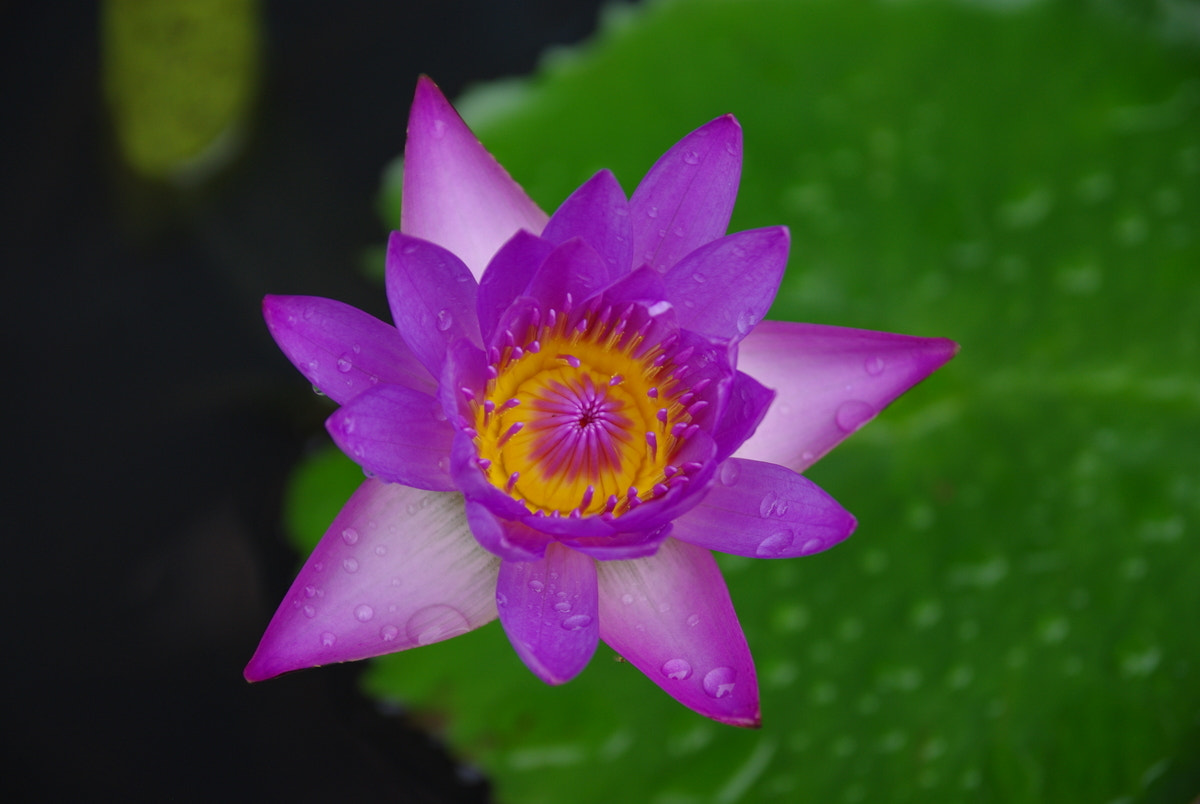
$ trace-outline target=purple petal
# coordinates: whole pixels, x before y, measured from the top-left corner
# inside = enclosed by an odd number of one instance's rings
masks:
[[[464,337],[481,347],[476,307],[477,284],[467,267],[453,254],[438,245],[393,231],[389,239],[386,270],[387,296],[397,328],[406,343],[424,367],[435,377],[440,376],[448,344]]]
[[[472,438],[460,430],[455,435],[451,453],[451,473],[457,488],[465,494],[467,500],[480,503],[501,520],[520,520],[529,514],[528,509],[520,502],[514,499],[489,482],[478,463],[478,456]]]
[[[761,558],[787,558],[808,555],[828,548],[848,537],[856,525],[856,519],[813,482],[787,468],[773,464],[730,458],[720,468],[718,479],[698,505],[676,520],[674,536],[697,546],[726,553]]]
[[[447,639],[485,624],[497,616],[494,593],[499,561],[478,546],[468,530],[461,495],[423,491],[368,479],[351,497],[311,555],[278,609],[244,675],[254,682],[296,669],[376,656]]]
[[[608,285],[612,278],[612,272],[599,253],[583,240],[576,238],[557,246],[537,270],[531,281],[526,294],[540,302],[543,311],[553,309],[563,312],[570,307],[577,307],[580,303]],[[568,294],[571,298],[571,304],[567,304]]]
[[[416,359],[395,328],[360,310],[340,302],[317,297],[297,296],[267,296],[263,302],[264,319],[274,339],[284,353],[309,381],[336,402],[342,405],[378,383],[400,385],[430,394],[437,388],[434,379]]]
[[[433,397],[399,386],[381,385],[361,394],[333,413],[327,420],[327,430],[339,448],[367,471],[385,481],[433,491],[455,491],[456,487],[449,473],[454,430],[448,422],[441,403]]]
[[[801,472],[845,438],[869,421],[892,401],[953,357],[959,347],[952,341],[820,325],[766,321],[759,326],[739,345],[738,367],[778,393],[776,398],[753,436],[734,453],[739,457],[780,464]]]
[[[473,412],[465,392],[470,391],[473,397],[481,393],[486,384],[486,357],[481,349],[464,338],[451,344],[447,350],[446,360],[437,394],[446,415],[452,418],[450,423],[458,428],[473,426]]]
[[[602,170],[573,192],[553,214],[541,236],[555,245],[559,245],[573,238],[581,238],[600,254],[609,270],[609,277],[599,284],[605,285],[630,271],[632,267],[633,244],[628,202],[618,182],[610,171]]]
[[[761,720],[754,664],[719,568],[709,551],[669,538],[654,556],[635,560],[598,563],[601,638],[678,701],[706,717],[736,726],[757,727]]]
[[[740,176],[742,155],[742,135],[740,126],[730,114],[712,121],[688,135],[662,156],[645,176],[630,200],[634,239],[633,265],[647,264],[663,273],[693,250],[725,234],[733,208]]]
[[[673,526],[669,523],[648,530],[619,532],[606,536],[561,537],[562,543],[582,553],[599,560],[631,559],[654,555],[671,532]]]
[[[547,547],[552,542],[549,537],[514,521],[501,519],[497,517],[481,503],[469,500],[466,504],[466,515],[473,534],[482,547],[506,561],[529,561],[538,560],[544,557]]]
[[[598,644],[597,580],[595,562],[589,557],[552,542],[541,561],[523,562],[506,561],[501,564],[496,589],[496,599],[500,620],[516,652],[534,674],[549,684],[562,684],[575,676],[586,666]]]
[[[409,120],[403,179],[401,229],[407,234],[436,243],[461,257],[478,280],[494,253],[520,229],[539,235],[548,219],[478,141],[432,81],[423,75],[419,80]]]
[[[524,294],[533,276],[554,249],[554,244],[521,230],[503,245],[491,261],[480,282],[477,305],[481,331],[485,342],[490,342],[501,317],[516,298]]]
[[[664,278],[668,292],[668,298],[676,308],[681,326],[708,336],[736,342],[742,339],[766,314],[777,293],[787,260],[789,236],[784,226],[735,233],[706,244],[693,251],[668,270]]]
[[[723,461],[737,450],[754,432],[766,414],[776,394],[742,371],[737,371],[734,376],[725,406],[712,434],[718,448],[716,460]]]

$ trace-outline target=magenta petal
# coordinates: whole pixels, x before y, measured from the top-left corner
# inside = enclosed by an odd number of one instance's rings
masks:
[[[766,314],[777,293],[787,260],[789,241],[788,229],[781,226],[735,233],[703,245],[675,264],[664,276],[669,300],[676,308],[681,327],[712,337],[737,342],[753,329]]]
[[[730,114],[710,122],[685,137],[662,156],[645,176],[630,200],[634,239],[633,265],[647,264],[661,272],[665,271],[696,248],[725,234],[733,208],[740,176],[742,156],[742,134],[740,126]]]
[[[723,579],[712,555],[707,550],[669,538],[654,556],[635,560],[598,563],[601,638],[673,697],[692,710],[720,722],[743,727],[757,727],[761,720],[755,667]]]
[[[460,256],[478,280],[492,256],[518,229],[540,234],[548,218],[479,142],[432,81],[423,76],[419,79],[409,120],[403,179],[401,229],[407,234],[435,243]]]
[[[543,238],[557,245],[576,237],[585,241],[601,255],[609,269],[609,279],[600,283],[604,285],[630,271],[633,251],[632,231],[627,200],[618,182],[610,171],[602,170],[573,192],[553,214],[542,233]]]
[[[491,261],[479,284],[477,307],[481,331],[485,343],[490,342],[500,319],[516,298],[524,294],[531,280],[546,258],[554,250],[554,244],[521,230],[503,245]]]
[[[878,414],[887,405],[954,356],[959,346],[945,338],[926,338],[820,325],[764,321],[739,346],[738,368],[777,392],[777,396],[754,435],[734,453],[738,457],[780,464],[799,472],[803,470]]]
[[[676,520],[674,536],[695,545],[720,552],[760,558],[787,558],[808,555],[828,548],[848,537],[856,525],[856,519],[811,480],[782,466],[730,457],[718,472],[718,479],[699,504]]]
[[[543,313],[551,308],[563,312],[578,305],[609,284],[615,276],[611,268],[590,244],[577,237],[558,246],[550,253],[534,275],[525,294],[539,301]],[[571,299],[569,306],[567,302],[568,295]]]
[[[588,663],[598,645],[597,582],[595,563],[591,558],[553,542],[541,561],[523,562],[506,561],[501,564],[496,589],[496,602],[501,622],[516,652],[533,673],[549,684],[562,684],[576,676]]]
[[[717,446],[716,461],[723,461],[732,454],[751,436],[765,416],[776,394],[742,371],[737,371],[734,376],[724,409],[711,435]]]
[[[501,519],[493,514],[484,504],[467,499],[466,506],[466,515],[473,534],[482,547],[506,561],[532,561],[541,559],[545,554],[548,545],[551,541],[550,537],[514,521]]]
[[[433,397],[400,386],[380,385],[358,396],[332,414],[327,421],[327,430],[339,448],[367,471],[383,480],[432,491],[455,491],[456,487],[449,473],[454,430],[448,422],[441,403]]]
[[[394,231],[389,238],[386,268],[386,290],[396,327],[406,343],[421,363],[434,377],[440,376],[448,343],[465,338],[482,347],[476,309],[477,283],[467,268],[457,256],[437,245]]]
[[[470,534],[463,511],[461,495],[423,491],[369,479],[351,496],[307,561],[272,620],[244,675],[250,682],[302,668],[381,655],[444,640],[486,624],[497,616],[494,593],[499,560],[479,547]]]
[[[336,402],[343,404],[378,383],[401,385],[431,394],[436,388],[435,380],[416,359],[395,328],[354,307],[330,299],[302,296],[267,296],[263,302],[264,319],[274,339],[284,353],[311,383]]]
[[[619,532],[606,536],[596,536],[560,537],[562,542],[573,549],[599,560],[631,559],[653,555],[671,532],[673,526],[669,523],[648,530]]]

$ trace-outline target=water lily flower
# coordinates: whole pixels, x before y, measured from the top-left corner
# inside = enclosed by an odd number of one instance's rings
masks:
[[[719,117],[691,133],[661,156],[628,199],[610,171],[599,171],[547,217],[480,144],[432,82],[422,78],[412,107],[406,148],[401,229],[388,240],[386,286],[394,327],[337,301],[311,297],[267,297],[263,314],[278,345],[310,382],[341,406],[327,420],[331,438],[368,474],[307,560],[244,673],[251,681],[310,666],[376,656],[448,639],[499,619],[518,656],[539,679],[562,684],[584,669],[601,639],[682,704],[717,721],[747,727],[761,723],[758,690],[752,657],[712,551],[772,559],[812,555],[848,537],[856,519],[800,472],[955,354],[952,341],[815,325],[763,321],[783,275],[790,237],[783,226],[726,234],[740,175],[742,132],[733,116]]]

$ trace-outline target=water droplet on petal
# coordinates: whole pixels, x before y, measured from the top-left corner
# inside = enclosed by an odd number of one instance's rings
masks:
[[[353,528],[347,528],[342,531],[342,540],[348,545],[355,545],[359,539],[359,533]]]
[[[686,624],[690,627],[695,627],[700,623],[701,619],[698,614],[691,614],[687,619]]]
[[[622,596],[621,600],[625,605],[629,605],[633,603],[634,599],[633,595],[627,593]]]
[[[779,497],[779,495],[773,491],[768,491],[764,496],[760,504],[760,514],[763,518],[773,515],[781,517],[785,516],[789,508],[789,501]]]
[[[508,600],[506,595],[498,592],[495,599],[498,607],[504,607],[508,605]]]
[[[386,546],[382,545],[377,545],[374,549],[375,554],[382,557],[386,554],[387,550]]]
[[[337,639],[336,635],[333,632],[325,631],[320,636],[321,645],[327,648],[331,647],[336,643]]]
[[[436,320],[436,328],[442,332],[449,330],[453,323],[453,317],[451,313],[448,309],[442,309],[437,313]]]
[[[470,630],[469,622],[463,614],[453,607],[442,604],[436,604],[420,609],[410,617],[406,624],[406,632],[409,638],[418,645],[425,645],[460,635]]]
[[[359,568],[359,562],[353,558],[347,558],[341,563],[344,571],[351,574],[357,572]]]
[[[694,151],[688,151],[683,154],[683,160],[686,164],[693,165],[697,165],[699,162],[699,154]]]
[[[739,313],[736,322],[737,329],[740,334],[745,335],[749,333],[755,327],[758,322],[757,318],[752,311],[747,310]]]
[[[873,406],[863,400],[848,400],[840,405],[835,414],[835,421],[837,425],[843,432],[850,433],[861,427],[875,415],[875,410]]]
[[[530,589],[536,593],[540,593],[544,589],[544,585],[541,581],[535,580],[531,580],[528,585]]]
[[[440,119],[435,119],[433,122],[433,134],[435,138],[440,139],[445,135],[447,125],[445,121]]]
[[[316,614],[316,610],[313,606],[309,605],[305,605],[302,610],[304,616],[310,619],[314,618]]]
[[[801,555],[808,555],[820,551],[823,546],[822,540],[814,538],[805,542],[801,547]]]
[[[706,282],[707,278],[702,272],[696,272],[692,274],[692,279],[697,283],[703,284],[702,283]]]
[[[792,530],[786,529],[775,532],[760,543],[756,551],[756,556],[765,558],[777,557],[789,548],[793,544],[794,535]]]
[[[349,373],[353,368],[353,363],[350,354],[343,354],[336,360],[336,368],[341,373]]]
[[[366,604],[360,604],[354,611],[354,615],[357,620],[364,623],[370,621],[374,615],[374,609],[370,606]]]
[[[380,629],[379,633],[382,640],[387,641],[394,641],[399,632],[398,628],[392,625],[387,625]]]
[[[661,668],[662,675],[675,680],[683,680],[689,678],[692,674],[692,667],[688,662],[682,659],[672,659],[665,661]]]
[[[554,606],[554,610],[560,613],[566,613],[570,612],[572,607],[570,602],[564,600],[557,602]]]
[[[317,595],[317,591],[316,587],[312,585],[309,585],[304,588],[304,593],[306,597],[311,598]]]
[[[728,487],[734,486],[737,482],[740,476],[740,468],[738,464],[731,460],[727,460],[722,465],[719,472],[719,479],[722,484]]]
[[[573,631],[580,630],[590,625],[592,621],[592,617],[584,614],[569,616],[562,621],[562,628],[566,630]]]
[[[736,672],[731,667],[718,667],[705,674],[702,684],[704,690],[710,697],[719,698],[732,693],[735,685]]]
[[[878,376],[883,373],[886,366],[885,360],[879,356],[874,356],[866,359],[864,363],[864,368],[867,374],[874,376]]]

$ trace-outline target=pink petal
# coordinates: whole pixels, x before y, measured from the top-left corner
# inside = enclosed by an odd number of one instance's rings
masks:
[[[259,681],[291,670],[370,657],[441,641],[484,625],[497,616],[494,595],[499,560],[480,548],[469,533],[460,494],[422,491],[369,479],[353,494],[307,561],[272,620],[244,675],[251,681]]]
[[[820,325],[765,321],[739,344],[738,368],[778,393],[755,434],[734,453],[738,457],[779,464],[801,472],[849,435],[875,417],[888,404],[954,356],[959,346],[945,338],[926,338]]]
[[[553,214],[542,233],[543,238],[557,245],[577,237],[585,241],[601,255],[607,268],[608,276],[599,283],[605,285],[630,271],[633,251],[632,231],[627,200],[618,182],[610,171],[602,170],[574,191]]]
[[[284,353],[309,381],[337,403],[344,404],[357,395],[381,382],[407,387],[430,394],[437,388],[434,379],[416,359],[395,328],[362,311],[341,302],[317,297],[297,296],[266,296],[263,302],[264,319],[274,339]]]
[[[481,347],[476,305],[478,286],[474,278],[457,256],[437,245],[394,231],[389,238],[386,267],[386,287],[389,304],[399,333],[419,361],[434,377],[439,377],[449,344],[464,338]]]
[[[600,638],[681,703],[706,717],[736,726],[757,727],[761,720],[754,664],[723,579],[711,552],[670,538],[653,557],[625,561],[610,561],[598,563],[599,583]]]
[[[855,518],[812,481],[782,466],[730,457],[722,466],[718,474],[719,481],[711,488],[700,503],[675,521],[674,537],[711,550],[759,558],[787,558],[808,555],[828,548],[848,537],[856,525]]]
[[[327,430],[339,448],[367,471],[385,481],[433,491],[455,491],[456,487],[449,474],[454,429],[448,422],[441,403],[433,397],[400,386],[380,385],[361,394],[333,413],[327,421]]]
[[[496,602],[501,622],[516,652],[533,673],[548,684],[562,684],[576,676],[588,663],[598,644],[597,585],[595,561],[557,543],[551,543],[541,561],[519,562],[505,561],[501,564],[496,590]]]
[[[478,280],[492,256],[518,229],[540,234],[548,218],[482,146],[430,78],[423,76],[419,79],[409,119],[403,179],[401,229],[407,234],[433,242],[460,256]]]
[[[688,135],[664,154],[645,176],[629,201],[634,237],[633,265],[647,264],[661,272],[665,271],[693,250],[725,234],[733,208],[740,176],[742,156],[742,135],[740,126],[730,114],[712,121]]]
[[[664,277],[669,299],[676,308],[681,327],[712,337],[735,342],[739,341],[763,319],[775,297],[786,265],[789,243],[788,229],[783,226],[740,232],[717,239],[696,249],[670,268]]]

